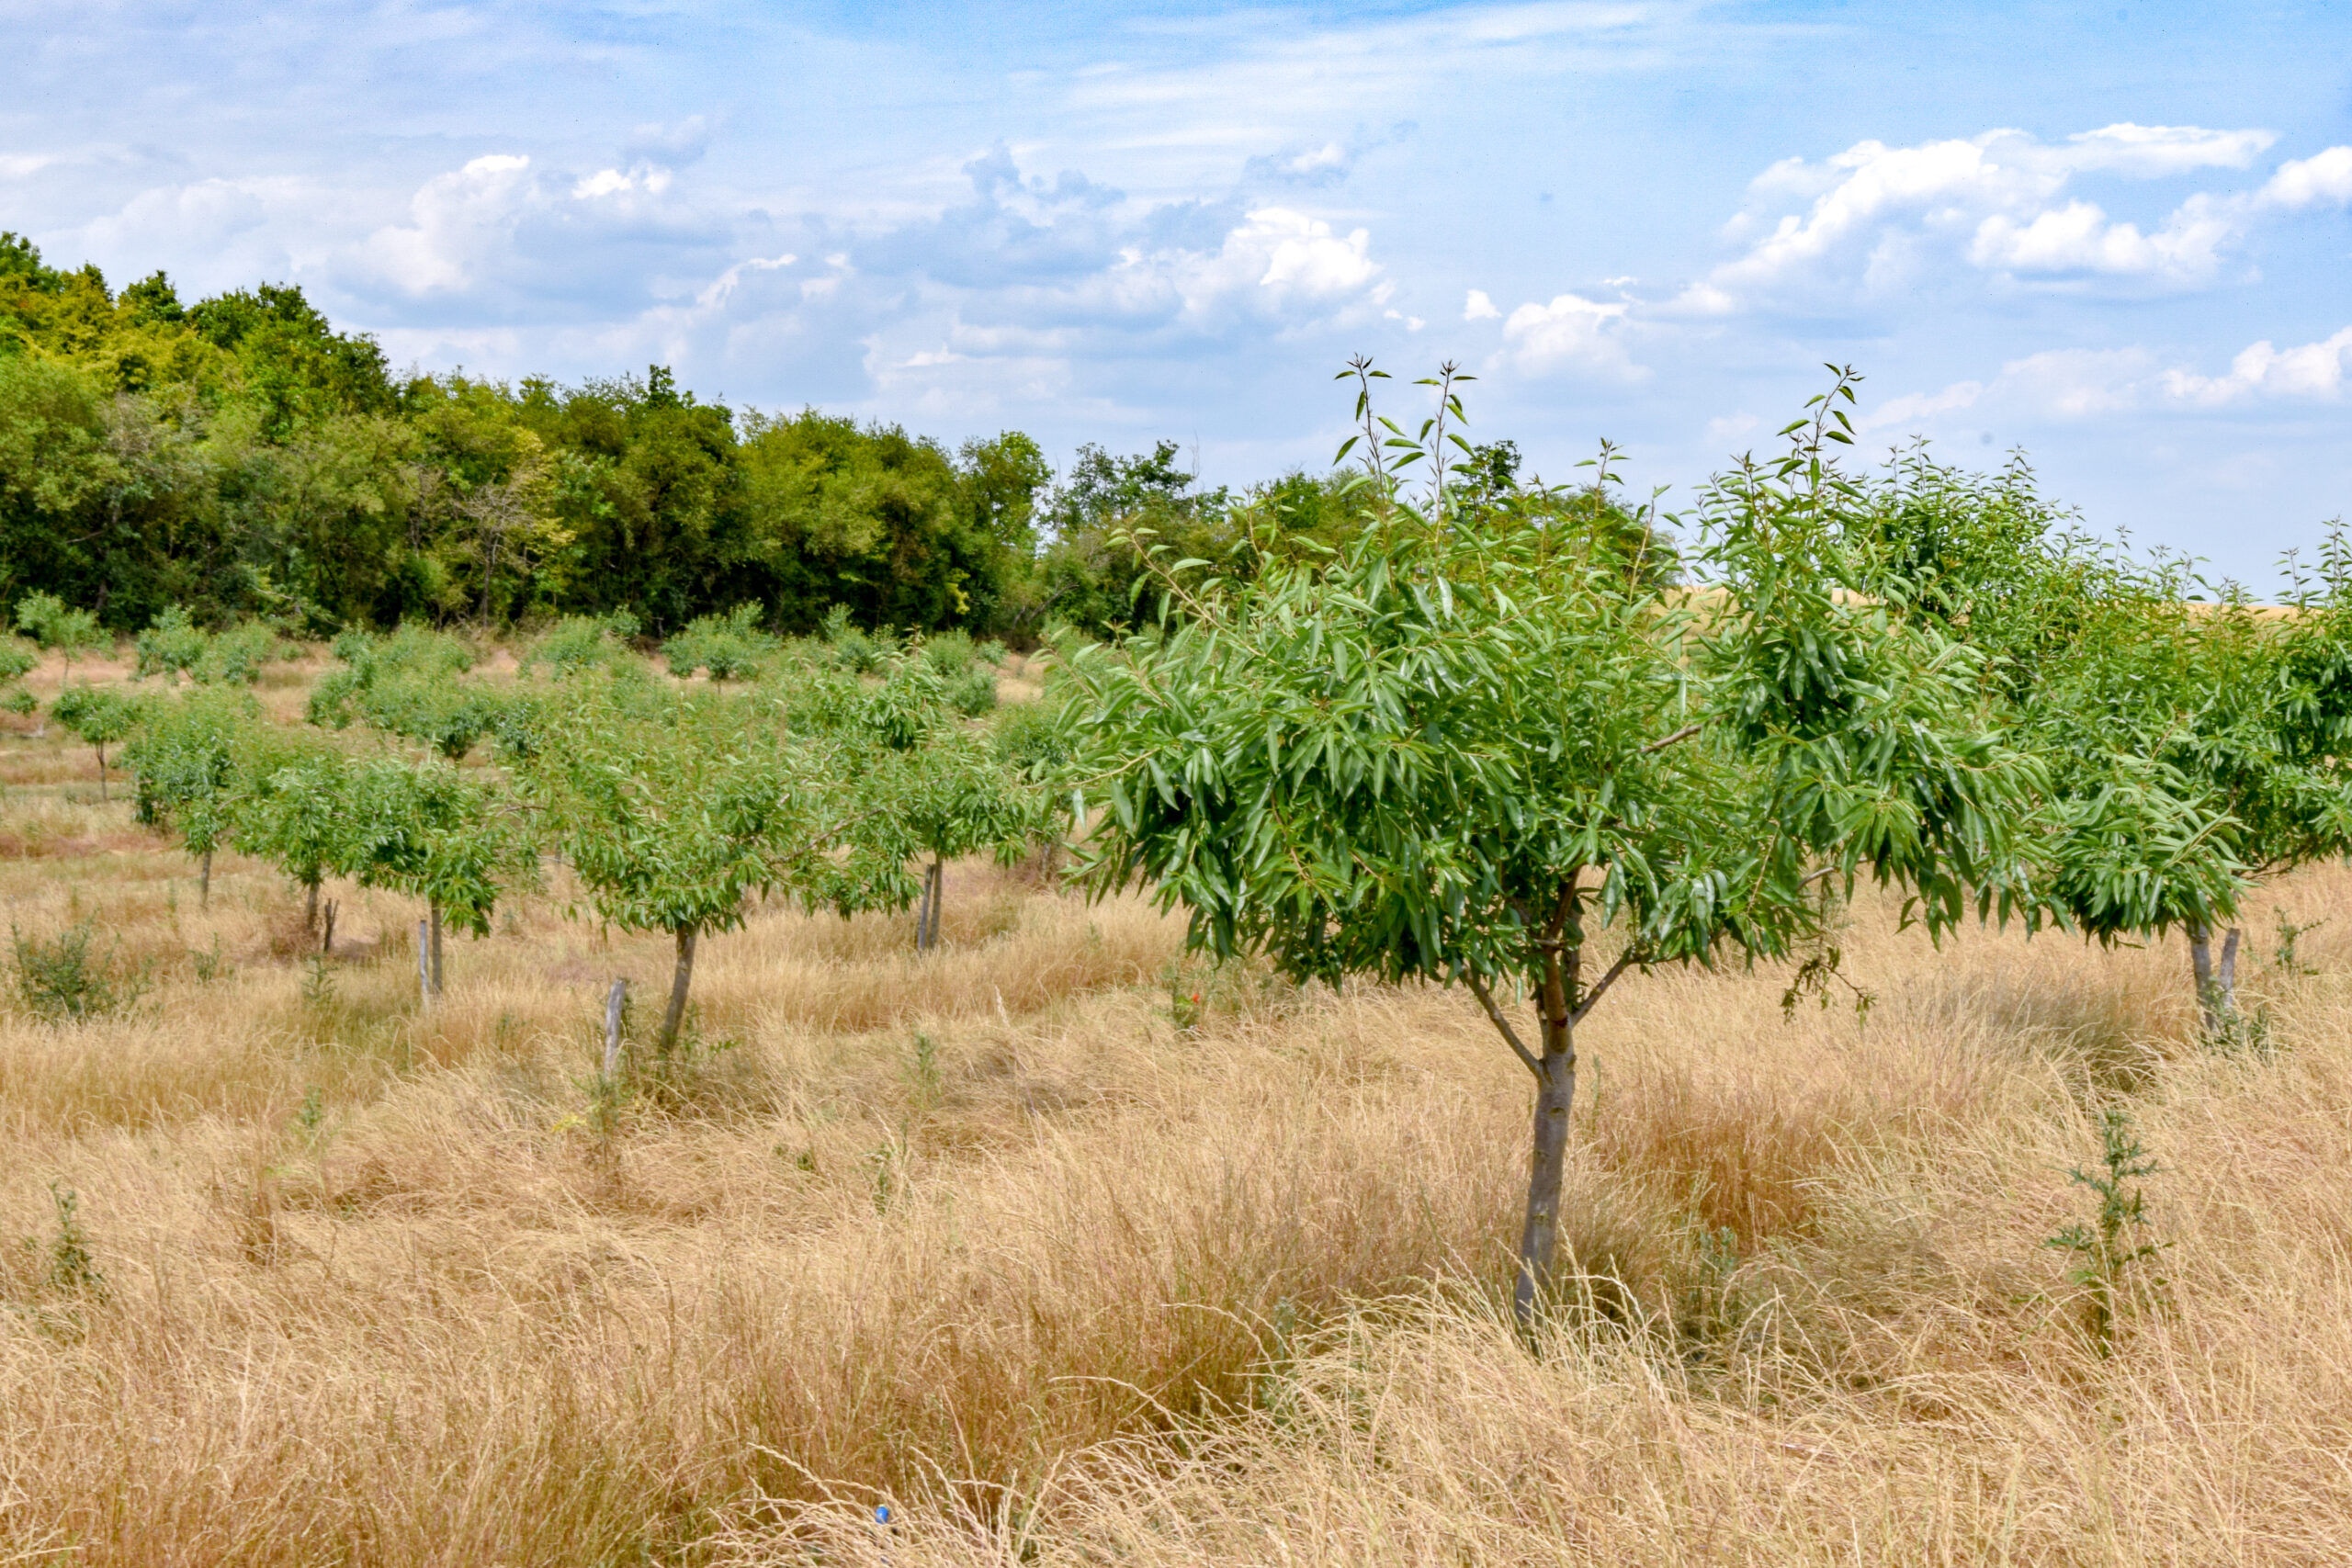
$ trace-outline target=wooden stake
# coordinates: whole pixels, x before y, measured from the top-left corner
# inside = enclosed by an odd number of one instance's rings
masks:
[[[625,977],[616,977],[613,983],[608,997],[605,1016],[605,1037],[603,1070],[605,1077],[609,1081],[617,1076],[621,1049],[621,1026],[628,984]]]

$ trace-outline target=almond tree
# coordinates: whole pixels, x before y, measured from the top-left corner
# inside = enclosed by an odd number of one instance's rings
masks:
[[[531,866],[522,840],[492,787],[444,762],[428,761],[412,766],[383,758],[357,765],[351,778],[352,866],[360,884],[404,890],[426,901],[426,970],[430,993],[440,995],[444,979],[442,931],[445,920],[478,938],[489,935],[491,913],[505,886]]]
[[[2048,785],[2034,841],[2036,915],[2105,943],[2184,932],[2205,1031],[2218,1033],[2233,1013],[2238,908],[2260,881],[2352,848],[2352,672],[2345,649],[2352,626],[2352,564],[2340,536],[2331,535],[2315,576],[2301,582],[2290,614],[2255,606],[2233,585],[2203,583],[2181,559],[2142,561],[2080,535],[2036,491],[2030,469],[2015,460],[1996,476],[1973,475],[1937,464],[1918,448],[1899,456],[1868,499],[1873,591],[1902,596],[1988,657],[1988,683],[2023,742],[2046,760]]]
[[[228,837],[235,809],[240,736],[260,721],[260,709],[250,694],[200,693],[151,705],[144,722],[125,752],[125,765],[134,777],[138,821],[153,829],[176,829],[187,852],[198,860],[200,902],[208,908],[213,855]]]
[[[655,1043],[658,1055],[669,1056],[682,1029],[700,940],[741,926],[752,897],[780,886],[811,899],[830,890],[819,775],[780,724],[742,703],[712,698],[662,699],[581,674],[522,773],[544,818],[548,840],[571,866],[599,917],[626,930],[667,933],[674,944],[673,983]]]
[[[1326,562],[1261,558],[1227,575],[1149,547],[1170,613],[1154,633],[1073,660],[1080,803],[1102,808],[1081,863],[1098,893],[1140,879],[1191,915],[1190,942],[1221,955],[1257,952],[1294,977],[1424,979],[1464,987],[1534,1082],[1532,1154],[1513,1303],[1529,1322],[1556,1255],[1578,1027],[1625,976],[1659,966],[1783,956],[1817,931],[1816,881],[1867,876],[1905,890],[1931,930],[2019,897],[2013,840],[2037,772],[1985,723],[1977,691],[1983,660],[1893,605],[1860,599],[1841,524],[1853,494],[1826,457],[1844,432],[1850,376],[1814,402],[1781,461],[1741,467],[1705,492],[1696,556],[1712,592],[1690,596],[1535,508],[1488,509],[1447,490],[1448,446],[1463,415],[1451,372],[1437,381],[1438,414],[1409,435],[1372,411],[1370,365],[1356,362],[1363,483],[1374,490],[1374,522]],[[1422,499],[1408,500],[1397,479],[1408,464],[1430,476]]]
[[[936,947],[944,908],[945,863],[988,851],[1012,861],[1024,852],[1043,818],[1043,796],[998,758],[985,737],[956,711],[950,686],[934,663],[910,651],[894,655],[883,683],[851,705],[841,731],[846,743],[839,755],[852,846],[873,866],[872,896],[886,908],[902,908],[911,900],[917,908],[917,951]],[[914,876],[905,874],[910,861],[922,867]]]
[[[238,849],[275,864],[305,892],[305,931],[318,930],[322,885],[329,875],[347,874],[353,868],[354,844],[349,796],[349,763],[339,752],[322,745],[305,745],[277,736],[257,735],[248,738],[247,751],[238,765],[245,779],[236,799],[232,838]]]
[[[103,800],[108,800],[107,747],[130,738],[141,720],[142,705],[138,699],[115,690],[81,684],[67,687],[52,707],[52,714],[59,723],[95,748]]]

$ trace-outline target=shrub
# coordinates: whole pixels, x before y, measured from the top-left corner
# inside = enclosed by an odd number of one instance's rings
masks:
[[[835,604],[823,622],[823,634],[839,666],[856,675],[877,672],[892,650],[893,643],[887,634],[869,634],[853,626],[846,605]]]
[[[203,629],[196,626],[185,607],[175,604],[158,614],[148,629],[138,634],[134,641],[135,675],[141,679],[159,675],[175,678],[182,674],[191,674],[209,646],[210,638]]]
[[[201,684],[253,684],[258,680],[262,666],[279,655],[278,638],[268,624],[250,621],[213,635],[193,670],[194,678]]]
[[[145,989],[145,976],[119,963],[119,947],[100,955],[92,952],[93,921],[85,918],[48,942],[23,934],[11,925],[18,992],[27,1008],[43,1019],[81,1021],[117,1011],[134,1003]]]
[[[543,635],[521,661],[525,671],[544,667],[560,679],[585,670],[599,668],[619,670],[636,663],[624,643],[637,635],[640,626],[635,616],[625,612],[604,617],[576,616],[564,618]]]
[[[958,713],[967,717],[977,717],[994,709],[998,701],[996,680],[992,671],[974,664],[948,680],[944,694],[946,703]]]
[[[707,668],[714,683],[756,677],[766,659],[775,651],[778,640],[759,627],[760,610],[758,605],[745,603],[724,616],[700,616],[663,646],[673,673],[684,678]]]

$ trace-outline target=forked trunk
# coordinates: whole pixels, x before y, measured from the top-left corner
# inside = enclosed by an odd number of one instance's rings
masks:
[[[657,1039],[656,1049],[658,1056],[667,1058],[674,1048],[683,1022],[695,960],[696,931],[693,926],[680,928],[675,933],[676,953],[672,991]]]
[[[2197,922],[2188,928],[2192,965],[2203,1031],[2209,1037],[2220,1033],[2234,1014],[2234,972],[2241,934],[2240,928],[2231,927],[2225,934],[2218,964],[2212,953],[2210,928]]]
[[[1576,1081],[1574,1031],[1567,998],[1568,984],[1556,950],[1547,957],[1541,1003],[1540,1034],[1530,1180],[1513,1299],[1514,1317],[1523,1331],[1532,1329],[1539,1297],[1549,1285],[1558,1249],[1565,1162]],[[1572,975],[1577,954],[1571,948],[1567,961]]]

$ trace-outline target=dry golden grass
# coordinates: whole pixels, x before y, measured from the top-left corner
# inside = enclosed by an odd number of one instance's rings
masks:
[[[185,859],[104,806],[71,738],[0,737],[0,899],[18,931],[46,937],[82,918],[148,991],[126,1014],[62,1025],[0,1007],[0,1563],[835,1563],[2334,1562],[2352,1560],[2352,922],[2305,938],[2312,978],[2253,964],[2268,1043],[2223,1055],[2191,1043],[2184,955],[1973,933],[1938,953],[1866,902],[1843,944],[1875,1008],[1780,1010],[1781,974],[1657,975],[1619,987],[1586,1032],[1569,1229],[1585,1281],[1532,1357],[1492,1313],[1516,1224],[1527,1127],[1523,1076],[1462,998],[1426,989],[1295,992],[1246,971],[1185,971],[1204,1017],[1181,1030],[1170,1004],[1182,926],[1133,901],[1091,907],[993,867],[956,868],[943,953],[915,960],[908,919],[841,921],[772,910],[705,948],[690,1059],[614,1105],[593,1080],[603,989],[616,973],[658,998],[667,948],[565,919],[563,887],[517,901],[490,938],[451,946],[449,995],[419,1014],[409,904],[341,888],[336,956],[302,955],[296,899],[266,867],[223,856],[204,910]],[[2102,1359],[2048,1236],[2089,1209],[2066,1170],[2092,1159],[2109,1103],[2125,1104],[2165,1169],[2145,1183],[2165,1252]],[[2352,876],[2298,876],[2275,899],[2299,921],[2342,904]],[[70,1190],[95,1280],[74,1264],[58,1199]],[[302,665],[264,696],[299,713]]]

